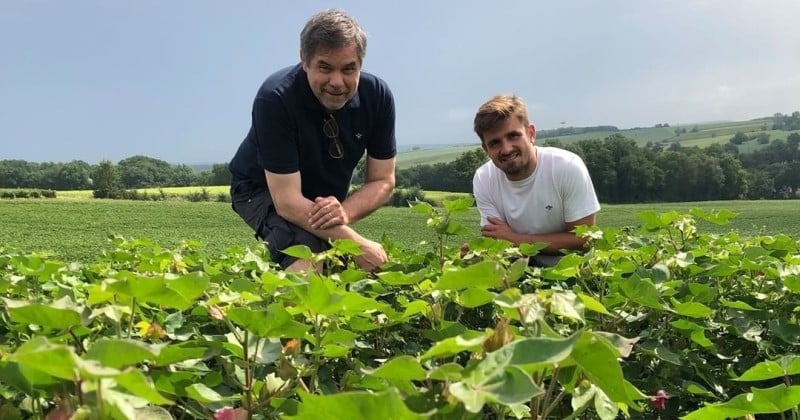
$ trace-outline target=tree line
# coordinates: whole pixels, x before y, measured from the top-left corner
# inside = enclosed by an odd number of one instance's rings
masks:
[[[119,189],[132,189],[156,187],[226,185],[230,184],[230,175],[226,163],[215,164],[208,170],[197,172],[190,166],[181,164],[175,165],[159,159],[138,155],[121,160],[116,164],[106,160],[94,165],[81,160],[76,160],[65,163],[46,162],[38,163],[21,160],[0,160],[0,188],[40,188],[60,191],[96,189],[98,183],[109,182],[108,175]]]
[[[776,139],[749,153],[739,153],[739,146],[749,141],[761,143],[761,139],[744,137],[739,132],[724,144],[716,144],[703,148],[696,147],[686,148],[677,143],[650,143],[642,148],[633,140],[617,133],[600,140],[584,140],[563,145],[558,139],[545,140],[542,144],[571,150],[583,158],[591,175],[600,200],[607,203],[665,202],[748,199],[784,199],[800,197],[800,133],[791,133],[786,140]],[[209,170],[197,172],[187,165],[173,165],[161,160],[139,155],[124,159],[115,164],[106,160],[94,166],[82,161],[63,163],[36,163],[19,160],[0,160],[0,188],[39,188],[57,190],[95,190],[95,197],[124,198],[124,192],[142,188],[181,186],[230,185],[230,175],[226,163],[215,163]],[[477,147],[452,161],[420,165],[398,170],[396,176],[398,188],[471,193],[473,172],[488,159],[483,151]],[[355,170],[354,182],[359,183],[363,176],[364,160]]]
[[[613,134],[602,140],[584,140],[564,145],[557,139],[544,141],[543,145],[559,147],[575,152],[585,161],[600,200],[607,203],[628,203],[750,199],[777,199],[798,198],[800,191],[800,134],[791,133],[786,140],[776,139],[752,153],[739,153],[739,147],[736,143],[714,144],[704,148],[695,147],[685,148],[674,142],[665,148],[660,142],[640,148],[635,141],[620,134]],[[418,187],[424,190],[463,192],[471,192],[473,171],[487,160],[482,150],[478,147],[451,162],[421,165],[397,171],[397,183],[399,187]]]

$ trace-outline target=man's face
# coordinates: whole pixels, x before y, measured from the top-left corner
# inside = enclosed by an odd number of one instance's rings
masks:
[[[505,173],[508,179],[513,181],[524,179],[533,173],[537,163],[534,145],[535,137],[535,129],[533,125],[526,126],[515,117],[510,117],[495,127],[483,133],[482,138],[482,147],[494,164]]]
[[[356,95],[360,76],[361,64],[357,53],[356,46],[353,44],[345,47],[333,49],[318,49],[309,60],[303,60],[303,68],[307,73],[309,83],[314,94],[323,107],[332,112],[341,108],[352,98]]]

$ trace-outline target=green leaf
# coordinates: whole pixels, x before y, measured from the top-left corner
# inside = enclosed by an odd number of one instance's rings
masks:
[[[426,202],[420,201],[415,201],[411,206],[412,210],[417,213],[424,215],[429,216],[433,215],[435,211],[434,207],[430,204]]]
[[[51,343],[46,337],[41,336],[37,336],[25,342],[12,354],[8,356],[8,360],[12,362],[16,362],[22,366],[32,369],[37,370],[61,379],[72,380],[77,379],[78,367],[80,360],[71,347],[64,345]]]
[[[680,319],[669,323],[674,327],[689,336],[691,340],[702,347],[710,349],[714,348],[713,344],[705,335],[705,330],[699,325],[683,319]]]
[[[87,359],[95,360],[105,366],[116,368],[121,368],[139,363],[148,360],[155,360],[161,348],[138,341],[123,339],[117,339],[101,338],[90,347],[84,357]]]
[[[315,395],[301,391],[297,391],[302,401],[298,406],[297,414],[284,417],[288,419],[307,420],[327,420],[332,418],[332,414],[337,413],[349,420],[368,420],[381,419],[404,420],[421,420],[429,417],[412,412],[403,402],[396,390],[390,389],[383,392],[368,392],[364,391],[350,392],[344,392],[326,395]]]
[[[404,355],[391,359],[376,369],[361,369],[367,374],[386,379],[393,380],[408,381],[423,380],[427,378],[427,372],[422,367],[417,359],[411,356]]]
[[[679,355],[673,352],[672,350],[656,341],[649,341],[639,345],[639,347],[644,353],[653,355],[662,360],[673,364],[677,366],[682,366],[683,363]]]
[[[476,333],[470,334],[465,333],[464,336],[458,336],[449,338],[439,341],[420,357],[422,361],[436,358],[449,357],[465,351],[477,352],[482,350],[482,344],[487,338],[485,334]]]
[[[484,359],[477,366],[481,366],[485,363],[489,365],[523,365],[529,368],[534,366],[545,365],[561,362],[569,356],[580,336],[580,331],[566,338],[534,337],[518,340],[507,344],[494,352],[488,353]]]
[[[800,293],[800,276],[796,275],[787,275],[781,279],[785,287],[794,293]]]
[[[155,388],[153,382],[140,371],[135,369],[130,369],[115,377],[117,383],[131,393],[131,394],[144,399],[153,404],[161,405],[172,404],[172,401],[162,396]]]
[[[628,357],[633,350],[633,345],[639,341],[639,337],[630,339],[615,333],[600,331],[593,331],[594,334],[604,338],[616,349],[619,357]]]
[[[141,276],[134,273],[124,272],[120,272],[116,278],[106,280],[106,285],[107,289],[119,294],[135,298],[146,301],[148,297],[162,294],[166,288],[164,277],[151,277]]]
[[[720,298],[719,301],[723,306],[728,307],[734,309],[749,311],[756,311],[757,309],[748,304],[744,302],[738,301],[730,301],[724,298]]]
[[[430,371],[429,376],[431,379],[435,380],[453,382],[461,380],[463,377],[463,372],[464,368],[460,365],[456,363],[447,363],[442,365],[441,365]]]
[[[571,356],[582,369],[591,382],[598,386],[612,401],[626,404],[634,407],[639,405],[629,395],[618,358],[618,352],[609,341],[602,337],[593,333],[584,331],[575,345]]]
[[[581,300],[586,308],[592,311],[603,314],[611,316],[612,314],[608,311],[604,305],[591,296],[583,293],[579,293],[578,296]]]
[[[215,350],[218,350],[219,346],[213,343],[197,341],[182,342],[184,343],[171,344],[160,349],[157,359],[153,363],[157,366],[166,366],[175,363],[191,359],[203,359],[212,356],[216,354]]]
[[[573,292],[554,292],[550,298],[550,309],[553,314],[558,315],[582,322],[584,322],[584,305]]]
[[[507,405],[523,403],[545,392],[535,384],[530,376],[520,368],[516,366],[509,366],[505,367],[497,366],[497,369],[487,369],[475,370],[461,381],[453,383],[448,388],[452,396],[463,402],[467,410],[477,414],[487,402],[496,402]]]
[[[738,214],[731,211],[727,209],[716,211],[707,212],[699,208],[690,208],[690,214],[696,218],[705,220],[709,222],[713,223],[717,225],[727,225],[730,221],[732,219],[738,215]]]
[[[343,255],[352,255],[356,256],[364,254],[359,244],[355,241],[351,239],[338,239],[331,242],[331,247]]]
[[[378,278],[383,282],[389,285],[399,286],[400,285],[408,285],[417,284],[424,279],[428,271],[427,269],[422,269],[411,273],[405,273],[398,271],[390,271],[378,273]]]
[[[713,393],[709,391],[702,385],[692,381],[683,381],[682,386],[688,393],[695,395],[699,395],[707,398],[716,399],[716,397]]]
[[[780,339],[789,344],[794,345],[800,345],[800,326],[788,319],[782,319],[774,319],[769,322],[769,327]]]
[[[46,395],[45,390],[51,386],[62,385],[60,380],[44,372],[23,364],[12,362],[0,361],[0,383],[9,385],[29,395],[33,396],[41,394]]]
[[[339,302],[341,295],[337,293],[332,293],[325,279],[315,275],[310,275],[308,284],[297,286],[295,290],[305,306],[314,314],[319,314],[328,315],[337,311],[340,307]]]
[[[469,288],[457,295],[457,302],[462,306],[469,308],[474,308],[488,303],[494,300],[495,294],[483,288]]]
[[[83,308],[75,304],[68,295],[49,304],[37,303],[33,303],[26,301],[18,301],[10,299],[2,298],[10,318],[12,322],[23,324],[32,324],[55,330],[66,329],[80,325],[83,320],[82,312]]]
[[[713,315],[713,311],[709,307],[698,302],[679,302],[673,299],[674,311],[679,314],[689,317],[698,318],[709,318]]]
[[[206,403],[219,402],[227,399],[215,391],[205,385],[201,383],[193,383],[186,388],[186,395],[191,398],[202,403]]]
[[[438,225],[436,228],[437,233],[444,235],[462,235],[472,232],[462,224],[456,220],[448,219],[448,220]]]
[[[666,310],[666,308],[660,300],[660,295],[657,289],[649,279],[642,279],[635,276],[630,276],[619,281],[618,284],[623,294],[632,301],[644,306],[660,310]]]
[[[474,199],[471,197],[462,197],[452,200],[444,200],[442,203],[448,214],[455,214],[462,213],[467,211],[471,208],[474,203]]]
[[[796,375],[800,373],[800,357],[793,355],[784,355],[776,361],[765,361],[757,364],[746,371],[734,380],[741,381],[758,381],[771,379],[780,377]]]
[[[304,245],[294,245],[280,251],[285,254],[292,257],[303,260],[309,260],[313,259],[313,252],[308,246]]]
[[[254,310],[243,307],[233,307],[228,310],[227,315],[231,322],[244,328],[253,334],[259,337],[292,337],[296,338],[303,337],[304,333],[311,327],[296,321],[292,317],[280,303],[271,304],[266,310]]]
[[[751,393],[739,394],[727,402],[708,405],[692,412],[682,418],[686,420],[706,420],[736,418],[754,414],[781,413],[800,405],[800,386],[788,386],[781,384],[771,388],[763,389],[751,388]]]
[[[495,261],[484,261],[464,268],[451,268],[445,271],[435,286],[436,290],[464,289],[473,287],[492,288],[502,285],[502,271],[500,265]]]

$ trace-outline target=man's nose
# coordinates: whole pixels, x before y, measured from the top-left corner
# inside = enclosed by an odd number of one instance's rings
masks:
[[[344,84],[343,81],[344,79],[341,73],[342,72],[334,71],[330,73],[329,82],[328,80],[329,85],[336,87],[342,86]]]
[[[506,154],[512,152],[513,150],[513,146],[511,142],[504,140],[502,141],[501,142],[500,149],[502,154]]]

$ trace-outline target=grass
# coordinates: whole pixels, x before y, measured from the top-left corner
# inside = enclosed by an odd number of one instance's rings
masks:
[[[116,234],[131,238],[146,237],[166,247],[173,247],[185,240],[197,240],[204,244],[202,250],[214,256],[230,247],[247,246],[260,246],[249,229],[225,203],[172,201],[63,200],[24,199],[0,201],[0,244],[28,252],[52,251],[58,259],[70,261],[89,261],[108,247],[108,236]],[[647,210],[663,213],[674,210],[684,214],[694,207],[710,210],[728,209],[739,214],[729,226],[700,225],[701,230],[719,233],[734,229],[744,236],[785,234],[800,239],[800,212],[796,212],[798,201],[725,201],[716,202],[640,204],[634,205],[604,205],[598,218],[599,225],[606,227],[638,226],[637,213]],[[409,249],[428,246],[436,240],[434,233],[426,227],[426,217],[407,208],[382,208],[369,217],[355,224],[355,228],[368,237],[379,240],[384,233],[392,240]],[[474,232],[450,239],[450,245],[461,243],[477,236],[478,214],[475,208],[457,218]]]
[[[212,197],[222,193],[226,194],[229,193],[229,186],[199,186],[177,187],[151,188],[138,189],[139,192],[151,195],[157,195],[162,192],[168,196],[180,196],[187,195],[191,193],[199,193],[205,188]],[[73,190],[71,191],[57,191],[57,198],[61,199],[76,200],[87,200],[93,198],[93,190]]]
[[[469,145],[455,145],[447,147],[439,147],[427,149],[420,149],[403,152],[398,153],[396,163],[397,169],[405,169],[416,165],[427,164],[433,164],[441,162],[450,162],[458,158],[464,153],[480,147],[480,145],[477,141],[473,144]]]

